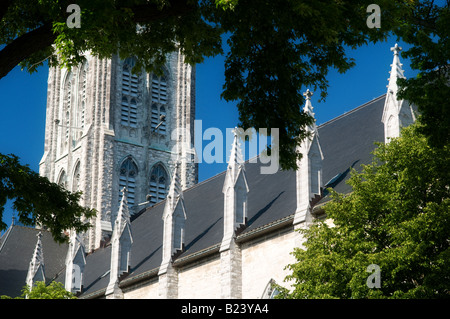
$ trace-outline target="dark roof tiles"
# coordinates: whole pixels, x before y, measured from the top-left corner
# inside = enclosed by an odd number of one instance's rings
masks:
[[[372,157],[371,152],[375,148],[374,141],[384,141],[384,131],[381,119],[385,97],[384,95],[318,127],[319,139],[324,156],[323,165],[323,182],[325,183],[335,177],[332,186],[339,192],[350,192],[350,187],[345,183],[349,176],[349,167],[359,169],[360,165],[369,163]],[[185,260],[206,251],[217,251],[223,236],[223,222],[224,206],[222,189],[224,183],[225,171],[184,191],[184,196],[187,219],[185,223],[185,249],[176,260]],[[249,188],[247,225],[240,234],[241,237],[267,228],[267,225],[275,225],[279,221],[285,221],[296,212],[296,175],[294,171],[279,171],[275,174],[260,174],[261,163],[246,163],[245,168]],[[156,274],[162,260],[163,214],[165,202],[164,201],[141,212],[132,218],[131,227],[134,241],[131,250],[131,261],[130,272],[123,282],[130,282],[149,273]],[[97,250],[87,256],[84,280],[84,291],[82,296],[87,296],[104,291],[109,282],[109,274],[111,246]],[[20,267],[9,265],[5,260],[6,252],[0,251],[0,281],[1,288],[3,279],[1,271],[14,271],[18,282],[25,282],[26,273],[35,242],[35,232],[31,237],[19,238],[32,230],[26,230],[18,237],[12,232],[15,244],[10,244],[8,249],[13,251],[7,255],[16,261],[21,260]],[[44,257],[46,261],[55,258],[52,272],[56,273],[58,267],[63,268],[66,248],[51,246],[46,242],[44,246]],[[325,202],[329,198],[325,197],[319,203]]]

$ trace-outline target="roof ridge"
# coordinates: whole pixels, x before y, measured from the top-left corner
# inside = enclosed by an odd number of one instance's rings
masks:
[[[16,225],[11,225],[0,238],[0,252],[2,251],[3,247],[7,241],[12,230],[12,228]]]
[[[221,175],[225,174],[227,171],[227,169],[225,169],[225,170],[202,181],[182,191],[185,193],[185,192],[195,188],[215,178],[217,178]],[[260,156],[260,154],[258,154],[248,159],[241,164],[254,164],[254,162],[250,162],[250,161],[254,161],[258,159]],[[257,161],[256,162],[257,164]]]
[[[188,188],[183,190],[183,193],[185,193],[192,190],[201,185],[211,181],[212,180],[216,178],[218,178],[222,175],[226,174],[227,170],[225,170],[204,180],[200,182],[195,184]],[[134,214],[130,217],[132,222],[142,215],[147,211],[165,203],[166,202],[166,198],[148,207],[142,209],[138,212]],[[242,164],[249,164],[249,163],[253,164],[253,162],[249,162],[258,158],[259,158],[260,154],[258,154],[247,160]]]
[[[0,252],[7,241],[10,235],[15,228],[28,229],[26,230],[37,231],[44,231],[51,234],[51,232],[45,229],[38,229],[34,227],[27,226],[15,224],[11,225],[10,226],[0,239],[2,239],[0,243]]]
[[[383,98],[385,98],[386,94],[386,93],[383,94],[373,99],[353,109],[338,116],[323,123],[318,126],[318,128],[320,128],[327,125],[332,123],[340,119],[357,111],[365,107],[370,104]]]
[[[209,181],[219,177],[221,175],[225,174],[227,170],[225,170],[221,172],[206,179],[182,191],[184,192],[184,193],[193,189]]]

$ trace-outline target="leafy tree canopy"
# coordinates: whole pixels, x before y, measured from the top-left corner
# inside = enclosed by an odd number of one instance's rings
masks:
[[[78,299],[71,292],[66,291],[62,283],[57,282],[53,282],[47,285],[42,281],[38,281],[32,288],[25,286],[22,291],[22,296],[14,298],[15,299]],[[0,300],[1,299],[14,299],[9,296],[0,296]]]
[[[0,5],[0,44],[6,45],[0,52],[0,78],[18,64],[32,72],[47,59],[51,65],[72,66],[82,61],[84,52],[88,51],[102,58],[109,58],[116,53],[122,58],[137,56],[135,71],[142,70],[159,73],[168,53],[180,50],[188,63],[199,63],[206,57],[223,53],[222,35],[227,34],[230,51],[226,53],[225,70],[225,80],[222,96],[226,101],[238,101],[240,126],[244,128],[280,128],[280,164],[283,169],[296,168],[296,159],[301,156],[295,146],[306,136],[305,126],[313,120],[301,111],[304,102],[302,94],[307,88],[321,91],[321,97],[325,99],[328,83],[326,77],[330,67],[343,73],[354,65],[354,61],[346,55],[345,48],[356,48],[367,43],[386,39],[390,32],[405,23],[409,26],[408,20],[414,13],[418,2],[409,0],[397,1],[381,0],[376,3],[382,8],[382,28],[371,28],[367,26],[367,7],[374,1],[370,0],[336,1],[332,0],[280,0],[264,1],[236,0],[129,0],[4,0]],[[80,7],[80,27],[69,28],[67,21],[72,12],[66,9],[73,2]]]
[[[239,0],[1,0],[0,7],[0,79],[18,64],[32,73],[47,60],[51,66],[71,67],[81,62],[86,51],[101,58],[109,58],[116,53],[122,58],[137,56],[137,62],[133,70],[160,73],[169,53],[180,49],[188,63],[200,63],[206,57],[225,54],[225,81],[221,97],[228,101],[236,101],[239,113],[239,126],[243,128],[279,128],[280,165],[282,169],[296,168],[301,155],[296,147],[306,136],[305,126],[312,122],[311,117],[301,111],[304,103],[302,94],[306,89],[319,90],[323,100],[327,94],[327,74],[331,67],[345,73],[355,63],[346,53],[347,48],[355,49],[365,44],[384,40],[393,33],[414,46],[402,54],[413,60],[413,67],[421,72],[417,78],[401,81],[403,97],[416,104],[423,115],[424,124],[421,130],[429,136],[431,145],[443,147],[450,141],[449,90],[449,1],[441,1],[438,6],[434,1],[400,0],[377,0],[381,13],[381,28],[368,28],[367,23],[367,8],[374,0],[277,0],[263,1]],[[67,22],[73,12],[67,9],[73,2],[80,7],[80,27],[70,28]],[[33,209],[26,208],[34,205],[19,201],[15,208],[26,207],[25,216]],[[224,53],[222,40],[228,38],[229,51]],[[50,226],[57,230],[64,225],[53,221]],[[24,186],[14,185],[11,189],[22,190]],[[4,202],[5,194],[0,199]]]
[[[13,201],[13,209],[17,211],[19,220],[23,225],[32,226],[38,224],[47,229],[51,232],[54,239],[59,242],[63,242],[68,240],[63,231],[72,228],[78,232],[86,231],[90,226],[87,222],[83,222],[83,218],[88,219],[95,216],[95,210],[82,207],[78,203],[81,196],[81,192],[72,193],[55,183],[51,183],[46,177],[42,177],[27,166],[21,165],[17,156],[0,154],[0,230],[6,229],[6,225],[2,220],[3,210],[8,199]]]
[[[441,2],[442,5],[435,5],[433,1],[426,1],[417,4],[409,22],[404,21],[397,31],[398,35],[406,42],[413,46],[401,55],[412,60],[411,68],[419,70],[418,77],[399,80],[401,91],[399,95],[399,99],[405,99],[417,106],[422,116],[423,126],[421,130],[429,139],[430,145],[434,147],[442,147],[450,143],[450,107],[448,101],[450,97],[450,14],[449,1]]]
[[[291,293],[284,290],[280,297],[297,298],[449,298],[450,266],[448,262],[450,255],[449,241],[450,229],[450,148],[446,146],[440,149],[431,148],[421,131],[424,127],[418,123],[402,130],[402,136],[392,140],[388,145],[380,144],[374,152],[374,159],[371,164],[364,166],[361,173],[353,172],[348,182],[353,187],[353,192],[347,195],[339,194],[331,190],[333,200],[325,206],[326,220],[316,220],[309,229],[302,230],[306,239],[304,247],[295,249],[294,254],[297,262],[288,266],[292,273],[286,278],[292,282],[294,288]],[[380,288],[369,288],[367,280],[371,273],[366,271],[370,264],[378,265],[380,269]]]

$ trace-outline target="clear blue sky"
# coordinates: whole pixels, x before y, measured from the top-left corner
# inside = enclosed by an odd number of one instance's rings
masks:
[[[17,67],[5,77],[0,80],[0,106],[1,110],[0,123],[0,153],[7,154],[13,153],[19,156],[22,164],[27,164],[34,170],[38,171],[39,163],[43,154],[48,67],[44,66],[40,68],[38,72],[31,75]],[[318,124],[321,124],[385,93],[393,56],[390,48],[396,43],[396,39],[392,38],[387,42],[362,47],[355,50],[350,50],[348,54],[356,60],[356,66],[343,75],[331,69],[328,77],[330,86],[328,90],[328,96],[325,102],[318,103],[320,92],[316,92],[312,98],[312,103]],[[228,103],[220,99],[220,95],[224,81],[224,57],[220,56],[209,59],[197,66],[196,83],[196,118],[202,120],[203,130],[214,126],[225,132],[227,128],[234,128],[239,120],[235,103]],[[199,181],[202,181],[226,169],[226,163],[218,164],[201,163],[199,167]],[[416,73],[409,68],[409,61],[401,58],[406,77],[413,77]],[[12,211],[8,206],[3,214],[3,221],[9,225],[11,221]],[[204,148],[211,141],[203,141]],[[230,146],[225,145],[224,155]],[[403,43],[399,42],[400,47],[407,48]]]

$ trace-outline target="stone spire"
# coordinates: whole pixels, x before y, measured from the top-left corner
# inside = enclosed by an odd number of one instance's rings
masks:
[[[393,94],[396,101],[396,96],[398,91],[397,80],[400,78],[405,78],[404,73],[404,71],[402,67],[404,65],[400,62],[399,55],[400,51],[402,51],[402,48],[396,43],[394,47],[390,48],[393,53],[393,63],[391,64],[391,68],[389,80],[389,84],[387,86],[388,90],[388,94]]]
[[[243,164],[244,162],[242,153],[241,148],[241,143],[239,142],[238,129],[234,128],[232,131],[234,135],[234,138],[232,144],[229,162],[228,163],[227,172],[227,176],[232,179],[230,180],[234,182],[235,182],[240,170],[244,170],[244,166]]]
[[[180,163],[177,161],[167,196],[166,203],[162,217],[164,222],[163,239],[163,250],[162,263],[159,272],[161,274],[166,272],[168,267],[172,260],[172,256],[179,251],[182,251],[184,244],[184,229],[185,221],[187,218],[185,209],[183,193],[180,180]]]
[[[172,267],[173,256],[184,250],[184,241],[186,213],[182,188],[180,181],[180,162],[177,161],[167,196],[166,202],[162,218],[163,220],[163,237],[162,260],[158,273],[159,277],[159,294],[161,298],[178,298],[178,275],[177,270]]]
[[[224,193],[224,236],[222,241],[221,250],[228,249],[234,236],[236,229],[242,225],[245,225],[247,214],[247,195],[249,190],[241,150],[241,145],[239,142],[238,130],[236,128],[233,130],[234,138],[231,151],[222,192]]]
[[[45,281],[44,260],[42,244],[42,234],[40,231],[37,236],[37,240],[33,255],[29,265],[28,272],[26,279],[26,283],[31,289],[36,281]]]
[[[307,91],[302,94],[305,96],[306,103],[305,101],[304,112],[306,113],[313,117],[314,117],[313,108],[311,102],[311,98],[313,94],[313,92],[308,89],[307,90]]]
[[[302,158],[297,162],[298,168],[296,172],[297,208],[294,217],[294,225],[307,221],[311,208],[311,200],[320,195],[322,186],[322,164],[323,156],[319,140],[318,130],[314,120],[313,125],[307,127],[307,130],[311,135],[303,140],[299,148],[299,152],[302,154]],[[308,90],[303,95],[305,96],[306,100],[304,108],[304,112],[314,117],[313,108],[311,102],[311,97],[314,93]]]
[[[397,99],[398,91],[397,79],[405,79],[403,65],[400,61],[399,54],[402,49],[397,43],[391,50],[393,53],[393,62],[391,65],[390,77],[388,79],[387,91],[382,118],[382,122],[384,123],[385,143],[389,142],[391,138],[400,137],[400,128],[409,125],[415,121],[415,117],[413,107],[406,101]]]
[[[123,195],[122,196],[121,202],[119,208],[118,214],[116,218],[114,226],[114,231],[118,226],[121,234],[123,232],[125,228],[130,226],[130,216],[128,203],[127,196],[127,190],[124,186],[121,191]]]
[[[248,194],[249,190],[244,164],[241,151],[241,145],[239,142],[238,129],[234,128],[234,138],[223,187],[224,201],[224,227],[223,236],[220,248],[220,274],[221,298],[227,299],[232,298],[242,298],[242,254],[240,246],[235,241],[236,236],[240,228],[245,226],[247,221]]]
[[[86,263],[85,254],[85,248],[82,240],[80,236],[74,231],[71,235],[69,243],[69,248],[67,254],[65,263],[66,263],[65,289],[70,292],[74,293],[81,292],[82,287],[83,283],[83,278],[84,268]]]
[[[169,209],[164,211],[166,212],[165,213],[173,212],[179,200],[179,199],[183,199],[183,193],[181,184],[180,171],[180,163],[181,162],[177,161],[173,174],[173,177],[170,185],[169,188],[167,196],[167,204],[169,205]]]
[[[123,195],[121,201],[118,213],[115,222],[111,242],[111,256],[110,277],[110,281],[105,294],[108,295],[112,295],[112,298],[118,298],[122,295],[120,290],[118,287],[119,277],[123,274],[127,272],[130,265],[130,254],[133,241],[131,230],[130,215],[127,200],[126,190],[125,186],[122,190]]]

